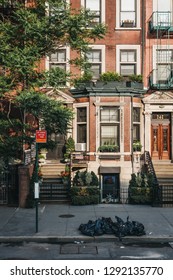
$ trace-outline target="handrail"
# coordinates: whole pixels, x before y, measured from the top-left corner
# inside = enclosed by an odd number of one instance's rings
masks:
[[[153,175],[154,179],[154,184],[155,186],[159,186],[159,185],[155,171],[152,161],[149,151],[145,151],[144,154],[144,158],[145,164],[147,168],[148,173]]]

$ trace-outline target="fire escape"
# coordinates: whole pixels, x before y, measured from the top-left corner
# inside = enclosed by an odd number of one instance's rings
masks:
[[[151,37],[155,38],[157,42],[157,46],[155,58],[155,67],[150,74],[149,79],[149,84],[151,89],[163,90],[173,89],[173,49],[170,48],[170,39],[173,38],[173,27],[172,12],[168,11],[169,12],[160,12],[156,11],[158,12],[153,12],[149,22],[149,32]]]

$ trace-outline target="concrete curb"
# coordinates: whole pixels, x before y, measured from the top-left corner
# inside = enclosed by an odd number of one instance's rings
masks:
[[[48,243],[73,243],[77,242],[81,243],[104,242],[112,242],[133,243],[166,243],[173,242],[173,237],[165,237],[161,236],[153,237],[143,236],[139,237],[135,236],[131,236],[123,237],[121,242],[118,237],[108,235],[104,236],[97,236],[93,237],[85,236],[66,236],[68,237],[60,236],[0,236],[0,243],[10,243],[27,242]]]

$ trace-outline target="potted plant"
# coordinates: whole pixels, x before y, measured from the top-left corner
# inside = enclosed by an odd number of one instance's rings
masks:
[[[62,171],[60,175],[62,179],[63,184],[66,185],[70,185],[70,167],[67,165],[66,164],[65,171]]]
[[[40,151],[39,155],[42,156],[43,159],[43,156],[46,161],[48,150],[45,148],[41,148]]]
[[[71,152],[72,154],[75,150],[75,144],[74,139],[70,136],[66,141],[64,146],[65,146],[64,160],[65,162],[69,162],[70,160]]]
[[[67,171],[62,171],[61,174],[62,181],[64,185],[69,185],[70,179],[70,173]]]
[[[98,187],[99,183],[98,179],[96,175],[93,171],[89,172],[85,171],[78,171],[75,175],[73,181],[73,186],[70,191],[72,205],[80,205],[97,204],[99,203],[100,195],[100,191]]]
[[[141,151],[142,147],[142,143],[141,145],[140,141],[135,141],[133,144],[133,150],[134,152],[139,151]]]
[[[129,203],[134,204],[151,204],[152,202],[153,196],[154,178],[152,174],[140,173],[136,174],[134,173],[132,174],[131,175],[131,179],[129,182],[128,195],[129,193]]]

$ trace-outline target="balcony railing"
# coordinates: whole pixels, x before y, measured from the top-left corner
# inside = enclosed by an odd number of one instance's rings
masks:
[[[167,74],[163,73],[163,74],[162,78],[159,72],[158,74],[158,69],[154,69],[150,75],[149,78],[149,85],[151,89],[173,89],[173,73],[172,71],[167,69]]]
[[[170,11],[166,12],[153,12],[153,13],[150,19],[149,24],[149,28],[150,32],[154,32],[162,30],[168,30],[173,31],[173,27],[172,12],[168,12]]]

